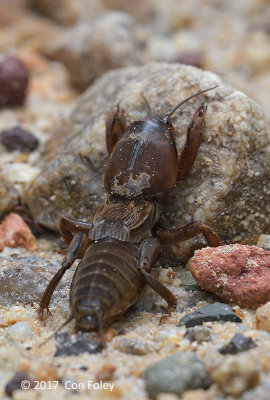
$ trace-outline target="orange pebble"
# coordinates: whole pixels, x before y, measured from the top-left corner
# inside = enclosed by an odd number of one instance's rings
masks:
[[[113,364],[108,363],[104,363],[97,373],[96,377],[96,381],[111,380],[113,379],[116,368]]]
[[[1,243],[4,243],[4,245],[12,248],[19,247],[23,247],[29,251],[34,252],[38,250],[38,246],[36,240],[27,224],[24,221],[18,214],[10,213],[0,225],[0,251],[1,249]]]

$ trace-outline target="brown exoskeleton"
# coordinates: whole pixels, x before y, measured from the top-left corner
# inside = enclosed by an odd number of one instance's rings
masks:
[[[173,129],[170,117],[181,105],[193,97],[213,89],[211,88],[197,93],[178,104],[171,112],[160,118],[152,117],[151,109],[145,98],[148,108],[148,119],[136,121],[126,127],[124,115],[119,108],[108,117],[106,124],[106,141],[109,158],[105,169],[104,184],[109,197],[97,210],[91,224],[63,217],[60,222],[60,230],[68,249],[61,268],[51,280],[40,301],[40,314],[49,307],[51,297],[57,285],[67,269],[71,266],[76,259],[81,259],[73,277],[70,292],[71,315],[63,326],[75,317],[76,323],[75,328],[83,332],[98,328],[102,334],[102,327],[110,324],[127,310],[137,299],[146,283],[152,287],[168,304],[169,308],[176,307],[177,299],[170,291],[151,275],[151,270],[159,258],[162,244],[169,244],[188,239],[202,232],[210,246],[217,246],[221,243],[219,237],[212,228],[195,222],[181,228],[168,230],[160,227],[160,218],[162,214],[162,200],[175,183],[186,178],[193,165],[200,145],[205,123],[204,119],[207,107],[204,103],[197,109],[188,128],[185,144],[178,155],[173,133]]]

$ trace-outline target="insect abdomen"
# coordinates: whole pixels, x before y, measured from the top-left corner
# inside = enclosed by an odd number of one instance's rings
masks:
[[[103,312],[103,325],[109,324],[121,314],[136,301],[144,285],[144,281],[141,274],[137,271],[137,264],[139,249],[139,245],[112,239],[107,237],[91,244],[77,268],[72,281],[70,296],[71,308],[76,311],[76,330],[88,330],[97,328],[98,313]]]

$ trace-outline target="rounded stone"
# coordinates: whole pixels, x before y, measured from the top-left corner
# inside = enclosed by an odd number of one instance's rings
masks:
[[[200,388],[206,386],[208,376],[202,361],[189,351],[185,353],[177,353],[149,366],[144,372],[143,377],[148,395],[151,399],[155,399],[160,393],[173,393],[180,395],[187,390]]]
[[[255,317],[256,317],[256,328],[262,330],[269,332],[270,332],[270,301],[265,304],[257,309]]]
[[[6,333],[14,340],[17,340],[22,339],[31,335],[32,334],[32,330],[30,325],[28,322],[24,321],[20,321],[10,326],[6,329]]]
[[[25,99],[29,79],[28,72],[26,68],[20,59],[14,56],[6,54],[0,54],[0,106],[17,106],[22,105]]]
[[[260,376],[258,362],[247,354],[240,354],[236,356],[228,356],[221,365],[215,368],[211,376],[213,380],[225,394],[238,397],[247,390],[255,387],[259,384]]]
[[[21,126],[16,126],[12,128],[1,132],[1,141],[4,146],[10,151],[18,150],[19,151],[30,152],[36,149],[39,143],[39,140],[29,131],[20,127]]]
[[[189,265],[191,271],[198,284],[204,289],[213,293],[218,297],[225,302],[238,304],[241,307],[256,308],[270,300],[270,251],[254,246],[247,246],[236,244],[234,245],[222,246],[215,248],[207,248],[196,251],[194,257],[190,260]]]
[[[109,114],[119,106],[123,109],[128,123],[148,116],[141,92],[148,98],[154,115],[163,116],[175,107],[177,103],[200,90],[219,85],[216,89],[194,98],[181,107],[172,117],[178,151],[183,145],[188,127],[196,110],[202,102],[207,103],[206,124],[201,145],[194,165],[186,181],[177,183],[164,203],[164,211],[170,227],[183,226],[193,221],[198,221],[209,225],[217,230],[224,241],[240,240],[267,229],[270,223],[270,203],[265,201],[270,189],[270,164],[269,127],[259,106],[243,93],[224,84],[220,77],[210,72],[201,70],[191,66],[162,63],[151,63],[144,66],[121,69],[108,72],[99,79],[77,100],[74,110],[68,118],[65,126],[60,126],[51,146],[52,150],[43,164],[41,173],[34,181],[24,195],[24,199],[36,221],[45,223],[48,227],[56,229],[60,216],[66,215],[85,220],[91,219],[97,206],[105,199],[106,195],[103,184],[103,175],[107,157],[105,138],[105,121]],[[203,236],[199,236],[186,242],[177,243],[168,251],[181,261],[185,261],[196,248],[206,245]],[[55,140],[60,144],[55,150]]]

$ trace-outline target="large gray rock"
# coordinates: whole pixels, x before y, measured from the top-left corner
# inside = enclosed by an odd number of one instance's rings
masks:
[[[58,134],[53,140],[53,144],[58,143],[58,149],[51,151],[50,160],[44,164],[42,173],[37,177],[25,195],[24,200],[35,219],[53,229],[57,229],[57,223],[61,215],[67,215],[84,220],[91,219],[96,208],[104,199],[106,195],[103,186],[103,173],[107,158],[105,147],[105,121],[107,116],[119,104],[125,111],[126,116],[129,121],[146,118],[147,112],[140,92],[144,92],[156,114],[163,115],[173,108],[179,101],[200,90],[219,85],[217,89],[192,99],[173,115],[173,122],[176,129],[176,139],[179,150],[184,142],[187,128],[197,107],[204,101],[208,104],[205,129],[201,146],[194,166],[186,182],[177,183],[170,196],[165,200],[165,212],[170,226],[178,227],[194,221],[200,221],[214,227],[225,241],[241,240],[267,230],[270,224],[270,167],[269,128],[259,106],[243,93],[224,84],[219,76],[190,66],[160,63],[153,63],[140,67],[133,67],[109,72],[103,76],[79,98],[75,108],[66,122],[65,126],[59,127]],[[190,255],[191,251],[205,244],[203,238],[198,237],[187,242],[179,243],[169,253],[183,259]]]
[[[19,302],[25,305],[40,301],[42,295],[52,277],[61,267],[60,263],[55,259],[48,260],[48,258],[27,253],[26,252],[22,257],[15,253],[8,256],[0,254],[0,263],[1,267],[0,274],[0,305],[8,307]],[[67,271],[64,278],[60,282],[52,298],[51,306],[65,304],[68,300],[69,289],[72,273],[72,271]]]

